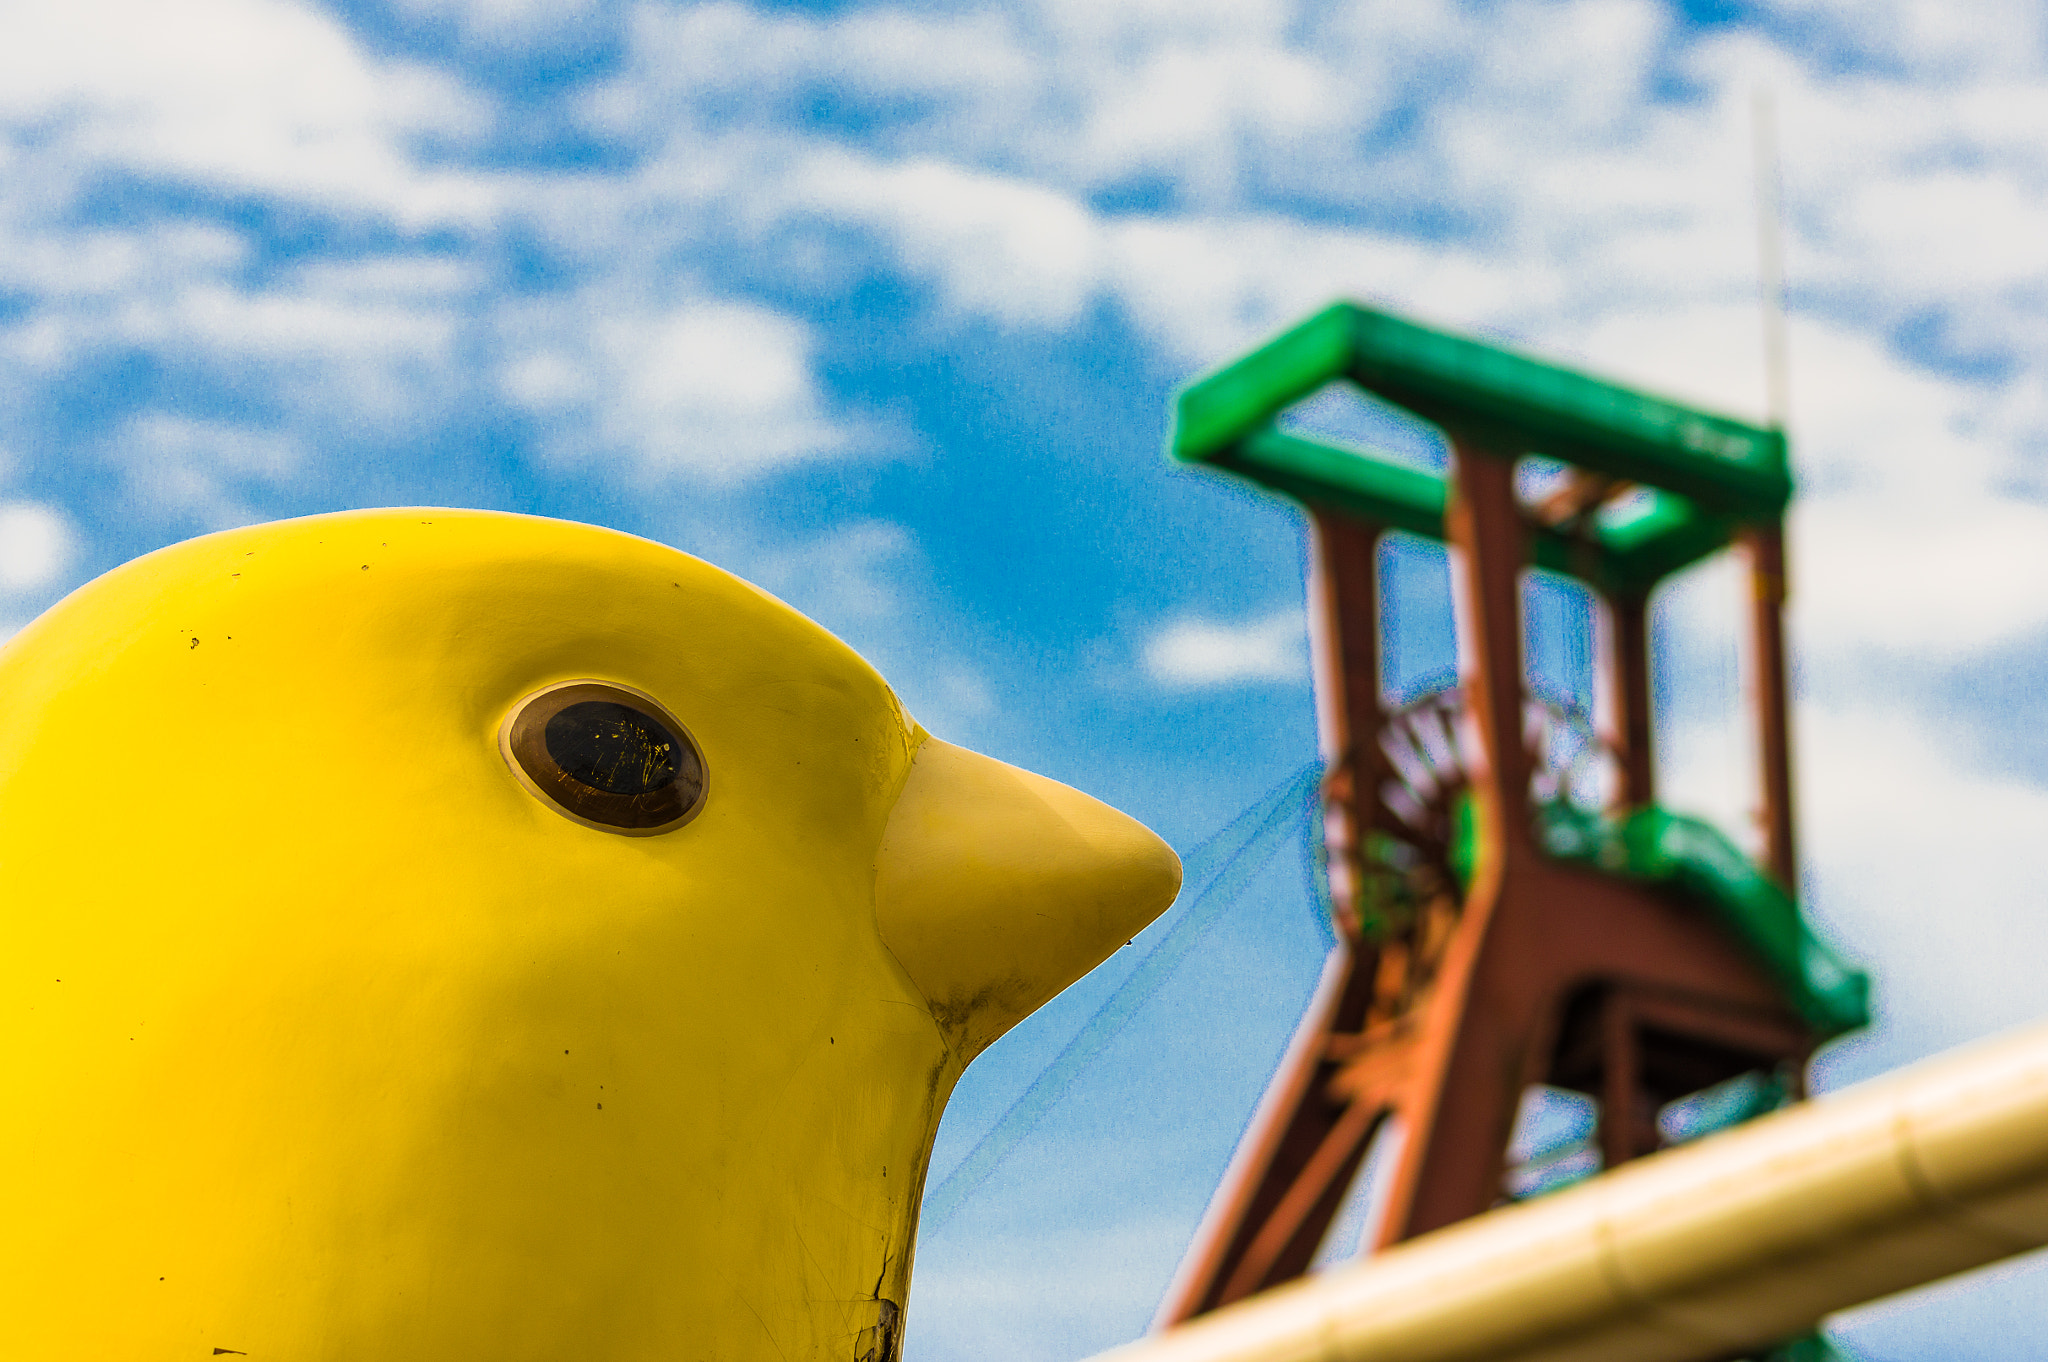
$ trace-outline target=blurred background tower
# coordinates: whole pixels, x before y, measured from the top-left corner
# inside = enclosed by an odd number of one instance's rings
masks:
[[[1321,984],[1160,1311],[1161,1325],[1187,1319],[1303,1274],[1317,1255],[1375,1146],[1378,1212],[1360,1247],[1388,1245],[1558,1184],[1540,1168],[1509,1167],[1517,1115],[1532,1087],[1582,1094],[1597,1106],[1596,1161],[1606,1168],[1797,1098],[1814,1047],[1867,1021],[1867,982],[1810,933],[1798,911],[1783,638],[1783,514],[1791,494],[1783,434],[1688,408],[1362,307],[1339,303],[1183,392],[1172,439],[1175,457],[1233,472],[1304,503],[1313,523],[1312,619],[1326,776],[1325,848],[1336,941]],[[1761,777],[1762,865],[1705,823],[1660,809],[1655,800],[1648,598],[1662,578],[1732,544],[1748,556],[1752,725]],[[1461,672],[1457,685],[1396,703],[1383,686],[1378,546],[1389,530],[1446,542],[1454,552]],[[1534,567],[1575,578],[1601,600],[1605,715],[1532,693],[1525,674],[1524,576]],[[1452,451],[1446,477],[1282,431],[1282,413],[1333,384],[1348,384],[1442,430]]]

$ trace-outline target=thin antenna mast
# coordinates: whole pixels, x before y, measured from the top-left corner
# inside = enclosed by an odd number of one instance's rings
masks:
[[[1753,102],[1755,186],[1760,272],[1760,300],[1763,329],[1767,424],[1782,431],[1788,421],[1789,389],[1783,266],[1781,185],[1773,100],[1768,87],[1758,87]]]

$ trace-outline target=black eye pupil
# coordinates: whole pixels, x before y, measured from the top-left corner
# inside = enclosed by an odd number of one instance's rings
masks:
[[[682,723],[651,696],[606,682],[578,681],[551,686],[527,696],[507,717],[499,735],[501,752],[529,791],[585,825],[636,835],[653,835],[677,829],[694,817],[705,799],[706,777],[703,755]]]
[[[545,725],[544,741],[547,752],[566,776],[593,789],[620,795],[642,795],[675,783],[680,765],[680,745],[676,737],[652,716],[616,702],[593,700],[569,705],[550,718]]]

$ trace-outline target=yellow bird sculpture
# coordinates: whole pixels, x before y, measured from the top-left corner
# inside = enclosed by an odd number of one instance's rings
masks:
[[[825,631],[741,580],[676,551],[614,531],[505,514],[412,509],[330,515],[216,534],[145,556],[80,589],[0,650],[0,998],[8,1012],[0,1166],[0,1332],[6,1357],[147,1362],[243,1355],[257,1362],[882,1362],[898,1352],[924,1170],[943,1102],[973,1056],[1162,912],[1178,889],[1178,861],[1146,828],[1081,793],[927,736],[870,666]]]

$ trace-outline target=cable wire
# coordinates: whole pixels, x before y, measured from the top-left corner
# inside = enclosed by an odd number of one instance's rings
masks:
[[[1309,808],[1321,781],[1321,765],[1312,762],[1282,782],[1187,854],[1183,863],[1183,885],[1206,881],[1198,893],[1168,911],[1175,918],[1138,964],[924,1202],[922,1222],[927,1235],[939,1231],[1068,1090],[1081,1071],[1108,1046],[1193,949],[1205,931],[1266,864],[1284,839],[1274,836]]]

